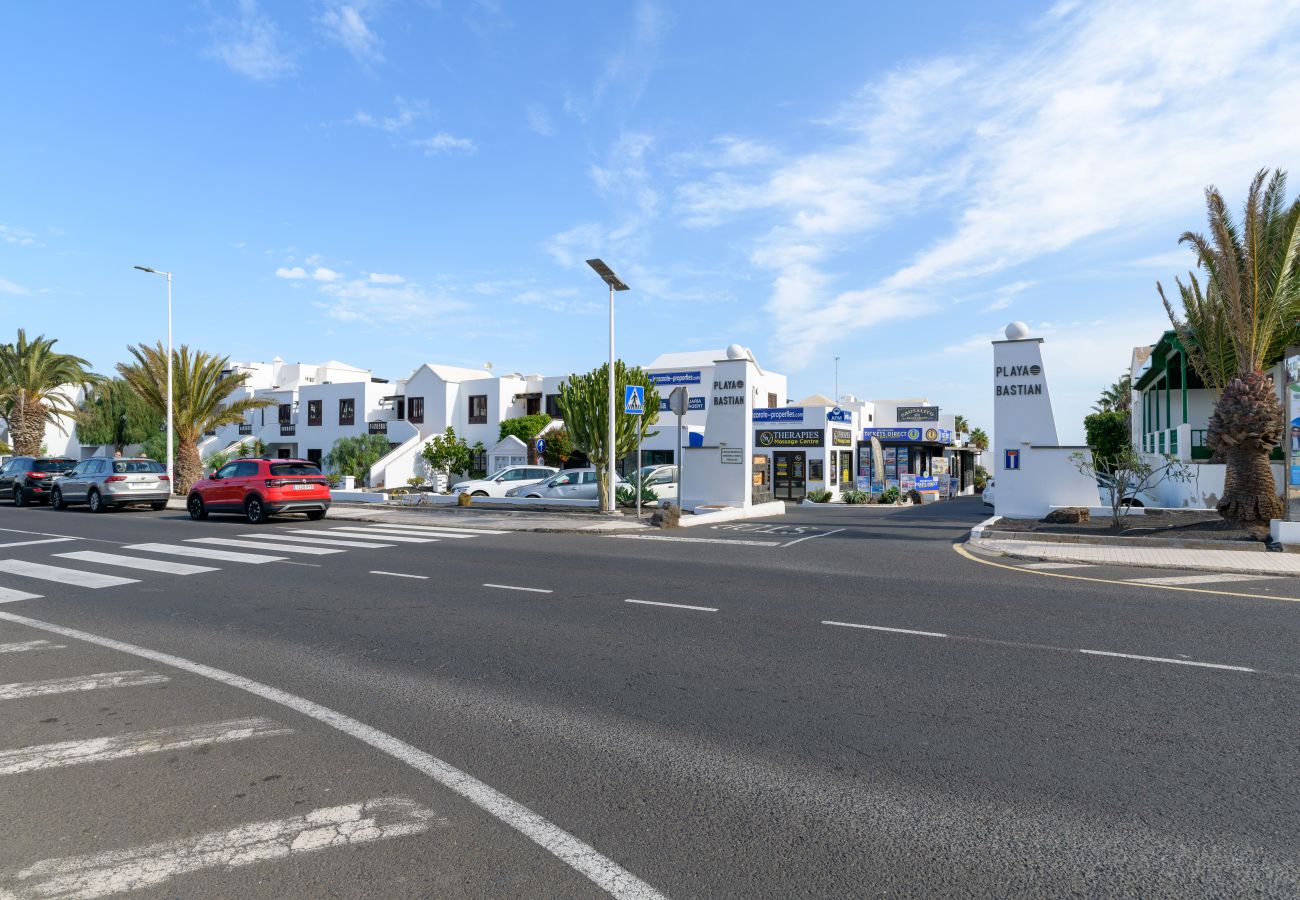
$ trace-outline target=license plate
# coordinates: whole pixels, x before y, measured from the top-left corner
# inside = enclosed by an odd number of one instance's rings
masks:
[[[298,484],[293,486],[294,490],[312,490],[317,486],[310,484]]]
[[[132,490],[145,490],[152,489],[154,485],[142,482],[132,482],[127,486]]]

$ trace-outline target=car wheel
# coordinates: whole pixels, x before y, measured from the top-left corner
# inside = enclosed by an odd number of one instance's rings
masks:
[[[190,495],[187,501],[187,509],[192,520],[203,520],[208,518],[208,514],[203,501],[199,494],[195,493]]]
[[[50,504],[52,509],[57,510],[62,510],[67,508],[67,504],[63,500],[61,490],[62,489],[56,488],[52,491]]]
[[[306,516],[309,520],[314,521],[322,520],[326,516],[327,512],[326,510],[311,510],[306,512]]]
[[[150,503],[151,509],[155,511],[164,511],[167,507],[167,501],[159,501]]]
[[[1121,501],[1121,507],[1132,508],[1144,508],[1144,504],[1139,500],[1131,498],[1126,498]]]
[[[88,493],[87,500],[89,510],[93,513],[101,513],[105,511],[107,507],[98,491],[93,490]]]
[[[13,505],[16,507],[23,507],[27,505],[28,501],[25,492],[21,487],[15,486],[13,494]]]
[[[260,497],[253,496],[248,498],[245,504],[245,514],[249,523],[258,525],[266,523],[269,517],[264,503]]]
[[[472,492],[472,496],[477,497],[486,497],[490,495],[485,491],[480,490]]]

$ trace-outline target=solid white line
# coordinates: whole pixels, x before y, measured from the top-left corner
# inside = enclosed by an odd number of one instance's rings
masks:
[[[781,546],[786,547],[791,546],[800,542],[816,538],[825,537],[832,534],[846,530],[843,528],[836,528],[825,532],[817,533],[798,538],[785,543]]]
[[[72,541],[77,538],[61,537],[56,538],[48,538],[44,539],[4,543],[0,545],[0,549],[6,548]]]
[[[398,543],[422,543],[435,542],[440,539],[434,538],[413,537],[413,536],[382,533],[382,540]],[[329,533],[341,536],[352,536],[360,539],[380,537],[380,533],[365,531],[357,529],[330,529]]]
[[[934,632],[899,628],[852,623],[823,620],[820,624],[827,625],[863,629],[884,632],[897,633],[939,638],[948,638],[949,634]]]
[[[662,602],[631,599],[625,599],[624,602],[636,604],[677,608],[696,611],[713,612],[717,612],[718,608]]]
[[[295,710],[374,747],[434,779],[529,838],[619,900],[667,900],[658,891],[575,836],[469,774],[428,753],[346,715],[271,686],[176,656],[10,613],[0,611],[0,621],[7,621],[141,657],[229,685]]]
[[[389,576],[412,579],[428,580],[429,576],[413,574],[400,573],[377,570],[370,570],[370,574]]]
[[[54,694],[88,691],[105,688],[142,686],[170,681],[167,676],[140,670],[123,671],[32,682],[13,683],[0,685],[0,700],[9,700]]]
[[[32,746],[0,752],[0,775],[8,775],[89,763],[95,763],[151,753],[174,751],[200,745],[227,743],[255,738],[293,734],[293,730],[266,718],[250,718],[188,726],[170,727],[118,735]]]
[[[341,549],[283,544],[275,544],[269,541],[265,542],[216,537],[205,537],[201,538],[186,539],[186,543],[196,543],[200,544],[252,549],[263,549],[278,553],[294,553],[310,555],[326,555],[346,552]]]
[[[379,523],[365,525],[364,527],[370,529],[385,529],[418,533],[424,531],[437,531],[464,534],[469,536],[482,535],[498,535],[511,533],[503,530],[479,529],[470,529],[438,525],[411,525]]]
[[[1257,670],[1246,667],[1178,659],[1156,657],[1115,652],[1084,649],[1079,649],[1080,653],[1099,656],[1122,658],[1143,661],[1156,662],[1224,670],[1252,673]]]
[[[57,567],[21,560],[0,560],[0,572],[73,586],[95,589],[138,583],[137,579]]]
[[[216,831],[150,845],[83,856],[46,859],[25,869],[0,875],[0,896],[8,898],[95,898],[158,886],[176,877],[209,869],[231,869],[332,848],[366,844],[425,832],[439,819],[434,812],[406,798],[388,797],[368,801],[318,809],[301,816],[241,825],[225,831]]]
[[[1021,568],[1037,570],[1052,570],[1095,567],[1093,564],[1083,563],[1053,562],[1036,562],[1021,566]]]
[[[366,549],[389,548],[396,545],[389,543],[379,543],[330,538],[309,537],[305,535],[317,533],[308,530],[297,534],[290,534],[280,531],[276,532],[250,533],[240,534],[240,538],[254,538],[264,542],[269,541],[307,543],[356,549]]]
[[[529,587],[505,585],[499,584],[484,583],[482,586],[490,588],[549,594],[554,592],[550,589],[542,589]]]
[[[53,644],[46,640],[42,639],[29,641],[0,644],[0,654],[6,653],[48,649],[65,649],[67,645],[57,644]]]
[[[186,545],[178,545],[155,543],[127,545],[122,549],[227,561],[254,564],[261,564],[280,561],[284,561],[286,557],[220,550]]]
[[[718,538],[701,538],[637,534],[612,534],[604,536],[611,538],[666,541],[690,542],[751,546],[781,546],[781,542],[776,541],[737,540]]]
[[[39,599],[43,596],[13,589],[0,587],[0,603],[5,603],[33,599]]]
[[[133,557],[94,551],[79,551],[53,555],[57,557],[133,569],[171,574],[188,575],[219,571],[219,568],[161,560]]]
[[[1245,574],[1215,573],[1211,574],[1125,579],[1132,582],[1159,585],[1202,584],[1274,579],[1280,577],[1261,574]]]

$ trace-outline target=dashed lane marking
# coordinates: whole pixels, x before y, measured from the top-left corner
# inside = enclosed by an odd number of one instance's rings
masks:
[[[417,537],[405,535],[391,534],[386,532],[381,534],[384,541],[399,543],[422,543],[437,542],[439,538]],[[355,529],[330,529],[328,533],[340,536],[350,536],[362,539],[379,537],[380,533]],[[299,533],[307,533],[305,530]]]
[[[718,612],[718,608],[653,601],[633,599],[624,599],[626,603],[655,606],[660,607],[669,607],[694,611],[711,612]]]
[[[935,632],[892,627],[824,620],[820,624],[831,626],[837,626],[885,632],[905,634],[938,638],[949,638],[950,634]]]
[[[1151,585],[1167,585],[1206,584],[1256,580],[1267,580],[1279,577],[1261,574],[1208,573],[1201,575],[1192,575],[1128,579],[1132,582]]]
[[[125,568],[169,574],[188,575],[219,571],[219,568],[154,559],[126,556],[96,551],[78,551],[53,555],[56,557]]]
[[[229,551],[189,545],[175,545],[156,543],[126,545],[123,549],[139,551],[251,564],[261,564],[285,561],[285,557],[279,556]]]
[[[266,533],[247,533],[239,535],[240,537],[257,539],[265,543],[271,541],[286,542],[298,542],[340,547],[350,549],[369,549],[390,548],[396,545],[389,543],[381,543],[333,538],[308,537],[316,532],[304,531],[298,534],[289,534],[281,531]]]
[[[293,734],[293,730],[266,718],[255,717],[244,719],[165,728],[110,736],[32,746],[0,752],[0,776],[101,762],[154,753],[174,751],[191,747],[228,743],[258,738]]]
[[[318,809],[301,816],[246,824],[224,831],[214,831],[178,840],[97,854],[44,860],[26,868],[0,875],[0,897],[22,900],[29,898],[95,898],[157,886],[181,875],[212,869],[231,869],[337,847],[361,845],[425,832],[439,819],[433,811],[406,798],[388,797],[356,803]]]
[[[346,551],[338,548],[319,547],[281,543],[277,544],[270,541],[265,542],[218,537],[189,538],[185,543],[192,543],[248,549],[265,550],[277,553],[293,553],[309,555],[327,555],[341,553]]]
[[[55,644],[43,639],[35,640],[0,644],[0,654],[7,653],[31,651],[50,649],[65,649],[67,645],[59,644]]]
[[[438,525],[412,525],[378,523],[364,525],[363,528],[378,530],[388,530],[417,533],[425,531],[436,531],[463,534],[471,536],[482,535],[496,535],[509,534],[510,532],[502,530],[482,529],[469,529]]]
[[[529,587],[487,583],[481,585],[488,588],[547,594],[553,593],[552,589],[544,589]]]
[[[67,542],[77,540],[76,538],[64,537],[57,537],[34,540],[0,543],[0,549],[53,543]]]
[[[845,528],[837,528],[808,535],[798,538],[782,544],[782,547],[788,547],[801,542],[817,538],[821,538],[846,530]]]
[[[783,545],[781,541],[761,541],[738,539],[712,538],[700,538],[660,535],[630,534],[612,534],[605,536],[610,538],[661,541],[704,543],[749,546],[764,546],[775,547]]]
[[[376,570],[370,570],[370,574],[421,580],[428,580],[429,576],[414,574],[401,573]]]
[[[1081,649],[1077,652],[1089,655],[1128,659],[1140,661],[1153,662],[1250,673],[1256,673],[1256,669],[1248,667],[1170,658],[1086,649]]]
[[[21,560],[9,559],[0,561],[0,572],[67,585],[95,589],[138,583],[136,579],[53,566]]]
[[[90,675],[30,682],[13,683],[0,685],[0,700],[11,700],[64,693],[80,692],[108,688],[142,686],[170,681],[167,676],[141,670],[130,670],[120,672],[98,673]]]
[[[2,611],[0,621],[5,621],[144,658],[234,687],[289,708],[360,740],[430,777],[530,839],[618,900],[666,900],[662,894],[590,845],[473,776],[428,753],[360,721],[306,699],[232,673],[179,657],[93,634]],[[60,861],[51,861],[24,871],[61,871]],[[101,873],[107,866],[68,865],[74,874],[89,868]],[[170,856],[191,859],[191,843]],[[0,878],[0,888],[13,891],[8,882]]]
[[[35,599],[40,599],[43,595],[30,593],[10,588],[0,587],[0,603],[4,603]]]

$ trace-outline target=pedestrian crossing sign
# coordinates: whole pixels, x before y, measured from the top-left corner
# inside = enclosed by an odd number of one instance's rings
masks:
[[[645,389],[643,386],[625,385],[624,413],[632,415],[643,415],[645,407],[644,396]]]

